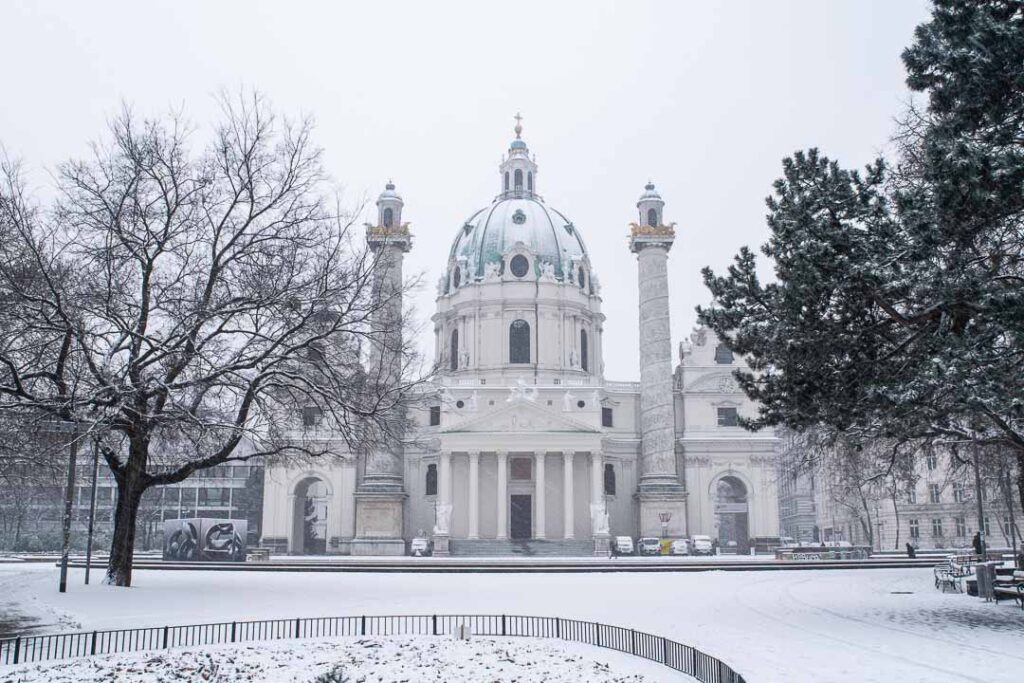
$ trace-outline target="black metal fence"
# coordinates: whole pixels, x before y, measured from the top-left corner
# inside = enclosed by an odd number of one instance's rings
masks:
[[[36,663],[92,655],[104,655],[183,647],[287,639],[357,636],[451,635],[461,626],[467,626],[472,634],[480,636],[554,638],[608,648],[658,662],[706,683],[745,683],[744,678],[723,662],[692,647],[649,633],[600,623],[555,617],[507,615],[411,615],[407,616],[357,616],[226,622],[208,624],[23,636],[0,640],[0,664]]]

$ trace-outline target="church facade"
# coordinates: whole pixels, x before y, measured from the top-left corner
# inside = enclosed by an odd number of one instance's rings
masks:
[[[601,287],[579,228],[538,194],[538,168],[516,124],[516,136],[499,168],[499,192],[491,204],[470,216],[456,231],[438,288],[434,326],[437,374],[412,411],[416,427],[401,452],[355,454],[339,446],[335,457],[300,466],[268,466],[264,491],[263,544],[284,553],[403,554],[411,537],[426,535],[433,538],[435,554],[498,555],[520,552],[571,555],[605,554],[612,535],[680,537],[703,533],[742,553],[749,538],[779,534],[773,434],[747,432],[737,425],[736,417],[754,409],[731,375],[740,361],[707,330],[697,329],[672,352],[667,266],[677,231],[663,216],[665,202],[650,182],[640,197],[628,239],[639,273],[639,382],[615,382],[603,378]],[[402,256],[413,246],[401,198],[390,183],[377,201],[378,221],[366,231],[371,249],[382,250],[400,279]]]

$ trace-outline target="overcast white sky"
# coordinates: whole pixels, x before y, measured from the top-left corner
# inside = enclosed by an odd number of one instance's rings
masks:
[[[123,99],[148,115],[181,106],[198,125],[211,122],[219,89],[258,88],[284,112],[313,114],[330,172],[352,202],[375,197],[390,176],[403,196],[416,241],[406,264],[427,277],[415,303],[422,318],[433,314],[434,283],[444,268],[450,242],[466,218],[500,191],[497,166],[512,137],[513,114],[522,111],[525,139],[539,162],[538,191],[581,230],[604,290],[606,377],[623,380],[638,378],[637,275],[625,238],[644,182],[652,178],[666,202],[665,219],[677,222],[677,239],[670,257],[673,339],[679,342],[695,324],[694,306],[708,301],[699,271],[706,264],[722,270],[741,245],[760,245],[766,238],[764,199],[780,170],[781,157],[813,145],[847,165],[863,166],[882,149],[893,129],[893,119],[909,97],[899,56],[928,12],[926,0],[841,0],[690,2],[316,2],[43,2],[4,0],[0,5],[0,63],[5,67],[0,97],[0,144],[26,162],[39,189],[50,181],[45,171],[67,156],[81,156]],[[432,355],[432,334],[423,336],[423,351]]]

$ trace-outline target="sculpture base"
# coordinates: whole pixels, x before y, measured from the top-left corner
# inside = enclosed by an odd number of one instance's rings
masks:
[[[401,492],[357,491],[355,495],[356,512],[355,517],[356,534],[351,546],[353,555],[405,555],[406,547],[403,531],[403,515],[405,494]]]
[[[687,495],[685,489],[679,485],[642,487],[635,496],[639,504],[639,535],[643,537],[653,537],[682,538],[688,536],[688,527],[686,513],[686,503]],[[670,516],[667,526],[661,521],[666,513]]]
[[[608,536],[593,536],[593,556],[598,557],[611,557],[610,537]]]
[[[432,554],[436,557],[445,557],[450,556],[450,537],[447,535],[435,535],[432,537],[433,547]]]

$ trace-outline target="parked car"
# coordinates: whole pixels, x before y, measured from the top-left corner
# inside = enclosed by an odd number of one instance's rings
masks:
[[[612,539],[611,545],[612,555],[634,555],[634,548],[633,539],[628,536],[617,536]]]
[[[670,549],[670,553],[673,555],[691,555],[691,545],[689,539],[681,538],[683,539],[676,539],[671,542]]]
[[[433,549],[432,541],[426,537],[419,536],[412,539],[410,546],[410,555],[418,557],[427,556],[431,556]]]
[[[694,535],[691,537],[692,553],[696,555],[710,555],[714,554],[714,548],[711,537],[706,535]]]
[[[653,537],[643,537],[638,540],[638,550],[640,555],[660,555],[661,551],[661,546],[660,539]]]

